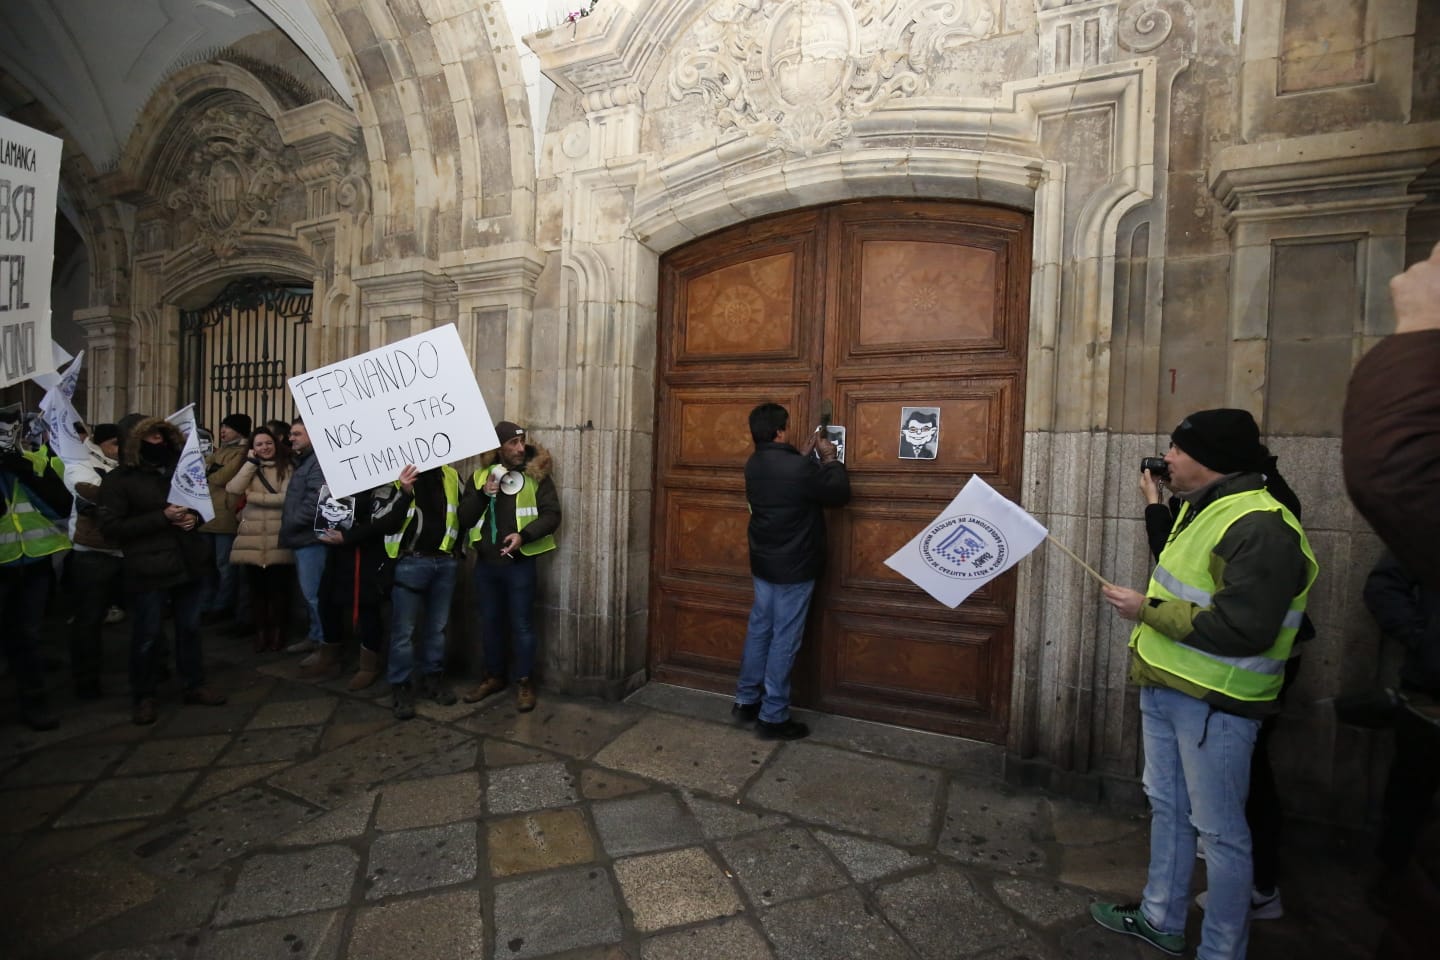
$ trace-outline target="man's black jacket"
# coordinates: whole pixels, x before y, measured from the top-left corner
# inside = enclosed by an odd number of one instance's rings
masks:
[[[844,505],[850,498],[848,475],[842,463],[821,464],[787,444],[771,442],[759,444],[745,466],[746,493],[751,513],[748,530],[751,574],[772,583],[797,583],[816,579],[823,569],[827,547],[823,507]]]

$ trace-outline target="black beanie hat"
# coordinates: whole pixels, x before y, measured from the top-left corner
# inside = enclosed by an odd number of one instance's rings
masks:
[[[93,442],[98,445],[110,440],[120,439],[120,431],[118,426],[113,423],[101,423],[93,426],[90,437]]]
[[[1242,409],[1222,408],[1196,412],[1185,418],[1171,435],[1172,443],[1200,464],[1218,473],[1225,474],[1263,470],[1269,455],[1267,449],[1260,443],[1258,426],[1250,413]]]
[[[252,432],[252,418],[242,413],[231,413],[222,419],[221,424],[246,437],[250,436]]]
[[[527,434],[524,428],[510,421],[501,421],[495,425],[497,436],[500,443],[503,444],[517,436],[523,437]]]

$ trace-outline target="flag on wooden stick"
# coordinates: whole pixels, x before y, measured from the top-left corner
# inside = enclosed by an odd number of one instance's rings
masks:
[[[945,605],[954,608],[981,586],[1010,568],[1044,541],[1048,531],[1026,511],[998,493],[978,476],[973,476],[935,520],[884,562]]]

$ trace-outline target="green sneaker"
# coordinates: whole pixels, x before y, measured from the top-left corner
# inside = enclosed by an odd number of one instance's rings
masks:
[[[1090,914],[1098,924],[1112,931],[1138,937],[1165,953],[1176,956],[1181,956],[1185,948],[1184,934],[1169,934],[1156,930],[1143,915],[1139,904],[1118,904],[1096,903],[1090,906]]]

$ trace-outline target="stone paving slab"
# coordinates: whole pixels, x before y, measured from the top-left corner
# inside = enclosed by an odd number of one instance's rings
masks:
[[[941,788],[940,774],[934,769],[877,758],[801,741],[790,745],[775,758],[745,794],[744,801],[844,831],[859,833],[901,844],[916,844],[928,841]]]
[[[271,776],[289,766],[290,762],[280,761],[269,763],[253,764],[235,767],[218,768],[206,775],[185,799],[184,804],[186,808],[198,807],[218,797]]]
[[[846,886],[850,881],[824,848],[805,830],[797,826],[781,830],[752,834],[741,838],[719,842],[716,847],[750,900],[758,906],[767,907],[785,901],[818,894]]]
[[[0,788],[9,789],[23,787],[95,780],[106,773],[125,753],[128,748],[120,744],[101,745],[76,747],[63,747],[33,752],[22,757],[0,780]]]
[[[231,894],[221,899],[215,918],[216,926],[228,926],[247,921],[277,918],[343,906],[350,900],[360,858],[349,848],[338,846],[324,846],[297,853],[257,854],[244,864]]]
[[[499,883],[495,887],[495,933],[491,957],[519,960],[620,941],[624,932],[611,878],[603,869],[593,867],[549,872]]]
[[[592,813],[603,847],[612,858],[669,848],[692,845],[702,841],[699,825],[685,808],[672,795],[656,793],[593,804]]]
[[[93,735],[115,728],[133,727],[129,720],[128,710],[122,712],[108,705],[99,711],[72,716],[57,729],[50,731],[33,731],[18,724],[0,726],[0,758],[17,758],[32,751],[39,750],[73,741],[77,742],[86,741]]]
[[[961,862],[1002,870],[1033,873],[1045,869],[1046,859],[1041,844],[1053,838],[1049,825],[1043,798],[1032,794],[1017,794],[1004,787],[955,782],[951,787],[944,820],[936,850]]]
[[[195,953],[195,960],[313,960],[330,960],[337,956],[340,945],[344,911],[332,910],[215,931],[205,938]]]
[[[1026,931],[1007,916],[996,910],[977,891],[969,878],[954,867],[941,866],[933,871],[881,886],[874,895],[885,916],[896,930],[927,960],[966,956],[1017,944],[1027,939]]]
[[[367,908],[357,911],[346,960],[397,960],[408,956],[427,960],[460,960],[484,957],[485,934],[479,893],[470,889],[444,892]]]
[[[390,831],[437,825],[464,819],[477,820],[482,814],[480,775],[472,772],[419,780],[408,780],[389,784],[381,790],[379,811],[375,821],[375,829]]]
[[[391,725],[310,760],[298,764],[270,779],[269,783],[316,805],[332,809],[341,805],[350,797],[380,783],[393,778],[431,759],[436,752],[451,749],[468,740],[468,734],[418,719],[404,723]]]
[[[871,910],[854,890],[843,890],[810,899],[792,901],[764,911],[761,915],[761,924],[774,946],[777,960],[855,960],[862,957],[868,960],[914,960],[914,954],[891,928]]]
[[[491,875],[500,877],[592,862],[595,858],[597,848],[582,814],[576,808],[554,811],[544,811],[487,823],[487,842]]]
[[[564,763],[556,762],[507,767],[490,772],[486,796],[486,808],[493,814],[513,813],[569,805],[578,801],[575,779]]]
[[[379,792],[375,790],[355,797],[348,803],[333,811],[322,813],[281,837],[276,843],[291,846],[305,846],[358,838],[368,830]]]
[[[183,883],[163,885],[146,902],[86,929],[79,936],[66,941],[63,952],[84,957],[117,943],[141,944],[187,952],[188,946],[197,939],[196,934],[206,926],[225,885],[225,877],[218,871]]]
[[[440,753],[431,760],[401,775],[399,779],[422,779],[475,770],[480,764],[479,759],[480,745],[477,741],[462,744],[454,748]]]
[[[115,771],[118,775],[126,776],[194,769],[209,765],[230,742],[230,735],[219,734],[196,737],[152,740],[138,745]]]
[[[33,829],[50,820],[67,804],[87,788],[86,784],[79,783],[36,787],[9,791],[0,796],[0,833],[18,833]]]
[[[12,877],[22,877],[85,853],[110,841],[139,829],[148,823],[145,819],[64,830],[50,830],[21,840],[3,857],[5,869]]]
[[[742,807],[737,802],[713,800],[682,791],[682,797],[698,821],[705,837],[712,840],[731,837],[760,830],[784,826],[792,821],[786,816]]]
[[[307,807],[273,792],[252,786],[228,794],[175,820],[169,820],[134,838],[131,850],[152,871],[175,878],[194,877],[292,829],[305,818]]]
[[[478,852],[475,823],[466,821],[443,826],[381,835],[371,844],[365,881],[366,899],[371,900],[474,880],[477,874]]]
[[[709,920],[742,912],[744,908],[724,869],[701,847],[684,849],[629,858],[615,862],[614,871],[626,903],[631,912],[635,929],[643,933]]]
[[[595,755],[594,763],[674,786],[685,788],[719,797],[735,798],[777,748],[777,743],[757,739],[747,731],[724,724],[704,722],[670,716],[650,715],[628,729]]]
[[[138,777],[116,778],[99,782],[54,822],[56,826],[65,827],[154,816],[164,813],[174,807],[184,793],[198,777],[199,773],[187,772]]]
[[[234,737],[233,743],[218,761],[219,766],[233,766],[284,761],[294,761],[308,756],[312,753],[323,728],[316,726],[293,726],[262,730],[249,730]]]
[[[724,918],[712,924],[655,936],[643,942],[641,950],[641,960],[699,960],[703,958],[723,958],[727,960],[773,960],[774,955],[762,934],[749,924],[753,922],[743,917]]]
[[[491,768],[558,761],[562,759],[559,755],[540,749],[486,737],[483,748],[483,762],[485,766]]]
[[[487,709],[471,717],[459,725],[485,736],[524,744],[574,758],[589,757],[642,717],[644,712],[625,704],[590,701],[579,703],[542,698],[534,712],[519,713],[513,709]]]
[[[621,775],[609,770],[593,768],[586,768],[581,771],[580,789],[583,797],[592,800],[601,800],[610,799],[650,790],[651,785],[643,781]]]
[[[1007,907],[1037,926],[1050,926],[1066,921],[1088,920],[1088,907],[1095,897],[1051,881],[1033,880],[1021,877],[996,877],[991,880],[991,887]]]
[[[849,835],[817,830],[814,836],[823,843],[857,882],[866,883],[896,874],[923,867],[931,863],[927,858],[916,856],[893,846]]]
[[[230,702],[224,705],[212,707],[202,706],[186,706],[166,713],[167,706],[162,700],[160,720],[154,728],[154,738],[180,738],[238,732],[243,729],[254,709],[252,704]]]
[[[314,698],[267,703],[260,706],[247,725],[248,730],[270,729],[297,726],[317,726],[327,723],[340,701],[333,697],[314,697]]]
[[[56,945],[81,933],[89,928],[147,902],[160,891],[159,883],[120,857],[109,854],[96,854],[54,867],[28,879],[24,885],[0,885],[0,917],[5,917],[9,930],[6,941],[14,947],[16,960],[52,960],[56,955]]]

